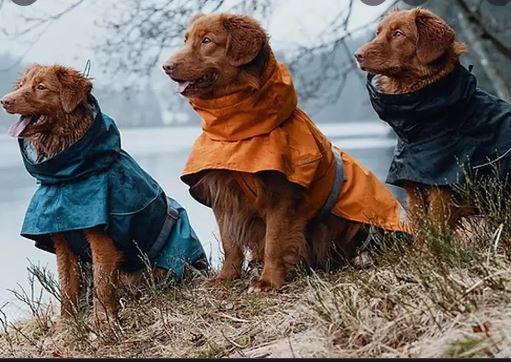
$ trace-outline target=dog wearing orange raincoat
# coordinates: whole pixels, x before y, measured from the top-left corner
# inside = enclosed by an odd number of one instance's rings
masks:
[[[289,271],[301,261],[314,268],[330,269],[354,258],[361,242],[367,239],[370,226],[392,232],[409,232],[401,217],[401,206],[388,189],[368,170],[342,150],[334,146],[297,105],[297,97],[290,74],[283,64],[278,63],[270,47],[266,33],[256,21],[248,16],[222,13],[195,16],[186,32],[184,48],[173,54],[162,68],[179,86],[179,92],[188,98],[191,105],[201,118],[203,131],[194,144],[183,172],[182,180],[190,186],[191,195],[200,202],[212,208],[218,223],[225,259],[220,273],[208,283],[215,284],[240,277],[246,250],[250,251],[250,261],[264,264],[260,279],[251,284],[249,291],[263,291],[280,288],[284,284]]]

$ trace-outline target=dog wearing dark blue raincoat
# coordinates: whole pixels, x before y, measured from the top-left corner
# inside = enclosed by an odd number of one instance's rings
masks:
[[[486,185],[490,183],[502,189],[504,199],[510,196],[510,188],[506,186],[511,170],[511,105],[477,87],[477,80],[470,70],[461,65],[460,58],[467,48],[465,44],[457,40],[455,30],[442,18],[428,9],[419,7],[407,10],[394,10],[387,13],[379,23],[374,38],[359,48],[354,55],[361,69],[368,72],[367,87],[372,105],[379,117],[390,125],[398,137],[398,141],[386,181],[406,189],[409,220],[417,239],[423,240],[421,234],[425,221],[432,221],[437,225],[456,227],[464,218],[483,211],[473,198],[474,193],[487,192]]]
[[[97,101],[89,92],[84,99],[79,99],[65,112],[71,114],[79,109],[86,109],[90,125],[81,137],[60,152],[50,157],[38,153],[31,138],[22,134],[48,123],[48,128],[55,127],[42,115],[26,115],[9,104],[31,103],[30,98],[24,98],[32,88],[44,87],[55,78],[45,78],[54,73],[62,87],[60,97],[64,105],[67,92],[73,93],[73,88],[64,86],[67,78],[72,77],[75,84],[84,81],[76,71],[56,66],[39,68],[28,72],[20,83],[39,82],[23,92],[23,84],[16,90],[3,98],[2,103],[8,112],[22,114],[20,121],[11,127],[11,135],[17,136],[24,164],[28,172],[37,180],[38,186],[27,210],[20,235],[35,241],[37,247],[50,252],[56,252],[60,278],[63,313],[68,314],[76,306],[81,283],[79,279],[79,262],[92,262],[94,277],[94,310],[105,316],[115,318],[116,311],[115,294],[116,282],[120,272],[134,272],[149,268],[177,280],[182,279],[186,266],[202,269],[207,267],[207,259],[199,239],[191,226],[185,209],[175,200],[166,195],[157,182],[138,165],[136,161],[121,148],[120,133],[113,120],[102,112]],[[43,103],[47,96],[40,96]]]
[[[442,205],[430,206],[430,211],[434,206],[441,211],[449,225],[454,226],[465,216],[469,216],[477,211],[470,200],[464,200],[464,193],[471,192],[466,187],[469,182],[473,187],[487,184],[490,179],[499,179],[502,184],[507,183],[511,172],[511,105],[495,96],[478,88],[476,77],[462,65],[458,65],[452,73],[435,83],[415,92],[404,94],[388,94],[380,92],[373,81],[373,76],[369,76],[367,86],[372,104],[379,117],[390,125],[398,136],[398,141],[387,177],[387,182],[397,186],[422,185],[432,188],[433,192],[450,195]],[[421,188],[415,188],[419,198],[425,199],[429,196],[421,193]]]

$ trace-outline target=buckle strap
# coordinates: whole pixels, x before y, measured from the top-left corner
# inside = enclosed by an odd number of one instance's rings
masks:
[[[344,165],[341,157],[338,151],[334,148],[331,149],[334,155],[336,166],[336,173],[333,187],[325,203],[322,208],[319,212],[314,219],[316,220],[320,220],[325,218],[329,215],[338,199],[344,179]]]
[[[170,206],[167,199],[167,209],[166,213],[165,220],[158,236],[148,252],[147,251],[147,256],[150,261],[153,261],[164,246],[167,241],[170,234],[174,226],[179,218],[179,212],[174,208]]]

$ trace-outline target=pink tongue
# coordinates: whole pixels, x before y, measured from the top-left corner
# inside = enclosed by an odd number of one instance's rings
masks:
[[[28,126],[32,119],[32,117],[28,116],[21,116],[19,121],[11,125],[8,131],[8,133],[11,137],[18,138],[27,126]]]
[[[186,89],[192,82],[188,81],[184,82],[179,82],[178,85],[178,93],[183,93]]]

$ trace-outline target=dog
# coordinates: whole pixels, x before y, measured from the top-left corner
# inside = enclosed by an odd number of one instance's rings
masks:
[[[264,266],[259,279],[250,284],[249,292],[276,290],[283,286],[290,270],[302,262],[309,267],[327,270],[346,264],[355,256],[359,247],[368,237],[369,225],[394,232],[406,232],[406,227],[400,220],[400,204],[376,177],[345,152],[333,146],[306,114],[297,107],[297,98],[291,78],[285,66],[276,61],[266,33],[257,21],[250,17],[236,14],[219,13],[194,16],[186,32],[184,48],[174,53],[163,66],[165,73],[178,84],[178,90],[201,116],[203,132],[195,142],[182,175],[182,180],[189,185],[192,196],[212,209],[217,221],[224,253],[224,261],[220,273],[206,283],[211,286],[241,277],[246,250],[250,252],[249,262]]]
[[[94,294],[93,303],[95,317],[101,323],[115,321],[117,316],[116,291],[120,275],[133,275],[150,267],[159,280],[170,272],[177,280],[181,277],[186,264],[202,269],[207,265],[204,250],[189,222],[186,212],[174,199],[167,197],[161,188],[120,146],[120,134],[113,120],[101,112],[98,102],[92,95],[92,82],[74,69],[59,65],[34,65],[27,68],[13,92],[4,96],[0,102],[8,113],[21,115],[21,119],[10,127],[9,133],[18,139],[26,170],[41,183],[27,209],[21,235],[35,241],[38,248],[56,253],[61,295],[61,316],[64,321],[78,308],[82,287],[80,265],[84,262],[92,262]]]
[[[477,211],[459,191],[458,187],[466,182],[467,177],[500,177],[504,180],[511,167],[509,157],[504,157],[511,148],[511,108],[509,104],[477,88],[475,76],[460,64],[460,56],[468,49],[464,43],[456,40],[455,31],[439,16],[423,7],[409,10],[396,10],[387,14],[379,24],[374,39],[360,47],[354,55],[361,69],[369,72],[367,85],[373,106],[380,118],[390,124],[398,136],[397,148],[386,182],[403,187],[406,191],[410,224],[418,234],[425,216],[434,222],[452,228],[458,226],[463,217],[474,215]],[[497,163],[502,171],[495,176],[494,170]]]

